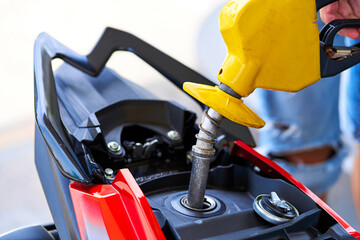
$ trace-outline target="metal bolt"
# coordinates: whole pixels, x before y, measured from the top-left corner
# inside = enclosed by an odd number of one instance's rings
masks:
[[[112,177],[114,173],[112,169],[110,168],[106,168],[105,170],[105,174],[110,177]]]
[[[176,130],[172,130],[168,132],[167,135],[170,139],[175,141],[180,139],[180,135],[179,132],[176,131]]]
[[[110,150],[114,152],[118,152],[122,149],[121,148],[120,144],[114,141],[110,142],[109,141],[108,145],[107,145]]]

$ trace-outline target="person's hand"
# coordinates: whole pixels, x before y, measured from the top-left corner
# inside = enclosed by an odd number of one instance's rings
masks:
[[[360,17],[360,0],[339,0],[335,2],[326,6],[321,9],[320,10],[320,16],[323,22],[326,23],[336,19],[359,19]],[[360,37],[360,30],[357,28],[347,28],[339,31],[339,34],[343,36],[349,37],[353,39]]]

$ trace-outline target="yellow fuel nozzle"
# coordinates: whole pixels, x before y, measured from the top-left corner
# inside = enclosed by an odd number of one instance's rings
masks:
[[[298,91],[320,79],[320,58],[318,29],[316,22],[316,4],[314,0],[230,0],[222,9],[219,19],[221,32],[228,49],[227,56],[219,73],[218,78],[221,84],[215,87],[192,83],[185,83],[183,87],[185,91],[210,108],[204,115],[203,119],[199,126],[199,132],[196,136],[197,142],[192,148],[193,155],[192,169],[187,199],[184,202],[186,208],[197,211],[202,210],[209,169],[211,159],[215,153],[213,146],[221,120],[225,117],[237,123],[261,129],[266,123],[242,102],[241,98],[249,95],[256,88],[260,88],[293,92]]]
[[[220,30],[228,49],[227,55],[218,76],[219,81],[227,86],[242,97],[246,97],[257,88],[295,92],[320,80],[320,60],[318,28],[316,22],[316,4],[314,0],[295,1],[291,0],[230,0],[223,8],[219,17]],[[240,100],[221,90],[219,88],[190,83],[184,83],[184,90],[197,99],[230,120],[247,126],[260,128],[266,123],[259,117]]]

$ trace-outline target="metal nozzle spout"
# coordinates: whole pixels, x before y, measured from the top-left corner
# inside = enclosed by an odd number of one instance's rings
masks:
[[[215,154],[215,150],[213,147],[220,123],[224,117],[211,108],[209,110],[204,112],[202,121],[199,125],[200,131],[196,136],[197,140],[196,145],[192,146],[193,156],[193,162],[190,181],[188,193],[188,205],[192,208],[197,209],[201,209],[203,205],[209,170],[210,164],[212,158]]]

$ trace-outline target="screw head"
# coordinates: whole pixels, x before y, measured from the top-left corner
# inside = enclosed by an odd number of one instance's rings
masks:
[[[180,135],[179,132],[178,132],[175,130],[170,130],[167,134],[167,135],[170,139],[175,141],[180,139]]]
[[[193,152],[192,151],[188,151],[186,154],[186,157],[187,163],[192,163],[193,159]]]
[[[105,174],[108,176],[113,176],[113,172],[114,173],[112,169],[110,168],[106,168],[105,170]]]
[[[110,142],[109,142],[107,146],[111,151],[115,152],[119,152],[121,149],[121,148],[120,144],[114,141]]]

